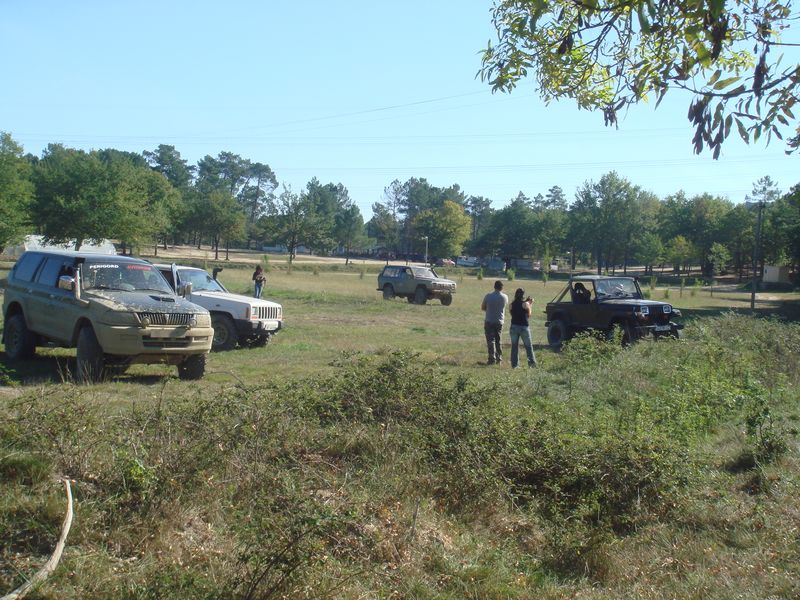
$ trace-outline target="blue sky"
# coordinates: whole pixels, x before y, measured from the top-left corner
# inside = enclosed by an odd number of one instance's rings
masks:
[[[139,152],[170,143],[190,162],[227,150],[272,166],[280,182],[299,192],[311,178],[345,185],[367,219],[391,180],[421,177],[440,187],[458,183],[467,194],[485,196],[499,209],[521,191],[531,197],[558,184],[571,201],[578,187],[614,169],[633,183],[663,196],[683,190],[690,195],[707,192],[742,201],[758,178],[769,174],[783,192],[800,181],[799,156],[785,156],[783,144],[746,146],[732,133],[719,160],[692,153],[687,96],[668,97],[657,110],[644,104],[625,115],[618,129],[604,127],[601,114],[581,112],[570,101],[544,106],[530,80],[510,95],[494,94],[477,77],[481,50],[494,35],[490,19],[491,0],[407,0],[402,2],[298,0],[294,2],[108,1],[0,0],[0,55],[3,59],[0,93],[0,127],[36,156],[52,141],[83,149],[114,148]]]

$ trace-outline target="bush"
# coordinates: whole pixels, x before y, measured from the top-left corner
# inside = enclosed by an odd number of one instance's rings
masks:
[[[510,268],[506,270],[506,276],[508,281],[514,281],[515,277],[515,270]]]

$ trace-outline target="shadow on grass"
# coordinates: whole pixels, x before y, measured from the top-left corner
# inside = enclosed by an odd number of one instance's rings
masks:
[[[74,357],[36,355],[32,359],[14,362],[9,361],[3,351],[0,355],[0,366],[3,370],[0,374],[0,385],[16,385],[29,386],[50,383],[62,383],[73,382],[76,369],[76,361]],[[108,380],[117,380],[146,385],[155,385],[163,382],[165,375],[127,374],[110,376]]]

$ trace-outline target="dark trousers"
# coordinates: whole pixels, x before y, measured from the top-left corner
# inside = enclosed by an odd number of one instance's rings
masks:
[[[485,336],[487,345],[488,359],[490,363],[500,362],[502,357],[501,336],[503,325],[502,323],[495,323],[485,322],[484,325]]]

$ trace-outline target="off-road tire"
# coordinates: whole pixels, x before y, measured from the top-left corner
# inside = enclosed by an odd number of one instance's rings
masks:
[[[424,287],[420,286],[416,288],[414,296],[414,303],[420,305],[426,304],[427,300],[427,291]]]
[[[635,336],[631,327],[629,324],[617,322],[612,324],[610,328],[606,332],[606,341],[614,342],[619,338],[623,347],[629,347],[635,340]]]
[[[211,314],[211,324],[214,330],[212,345],[212,350],[217,351],[226,351],[235,348],[238,340],[238,335],[234,324],[232,320],[229,316],[222,314]]]
[[[192,380],[198,380],[202,378],[205,372],[206,360],[206,354],[189,355],[184,361],[177,366],[179,379],[187,381]]]
[[[77,341],[76,372],[77,380],[82,383],[92,383],[102,381],[106,375],[105,362],[105,357],[102,349],[91,326],[87,325],[80,330]]]
[[[551,321],[548,327],[547,334],[548,344],[555,350],[560,350],[563,345],[568,339],[568,329],[566,323],[561,319],[556,319]]]
[[[383,300],[391,300],[395,298],[395,293],[393,287],[389,284],[385,284],[383,288]]]
[[[36,336],[27,328],[23,314],[18,313],[10,317],[5,326],[5,350],[7,358],[12,361],[20,360],[30,358],[35,354],[35,346]]]
[[[443,296],[442,296],[440,300],[441,304],[445,306],[447,306],[451,305],[453,299],[451,294],[447,294]]]
[[[266,334],[262,335],[256,336],[250,339],[250,346],[255,348],[256,347],[265,347],[270,340],[270,335]]]

